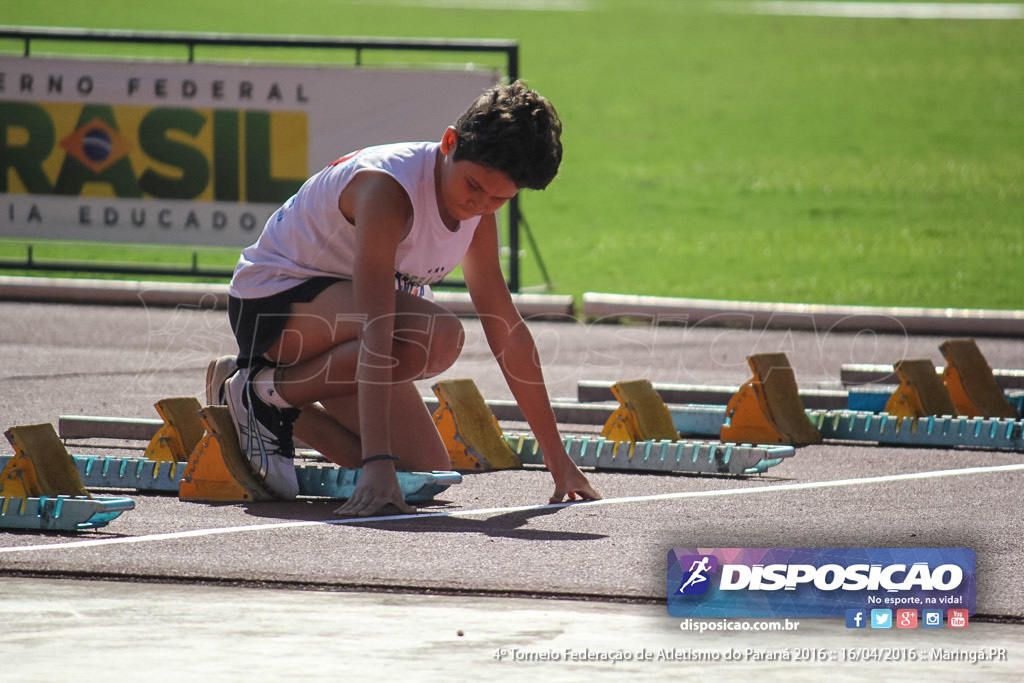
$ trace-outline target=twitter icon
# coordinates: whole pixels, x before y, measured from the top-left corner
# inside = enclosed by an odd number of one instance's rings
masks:
[[[871,627],[877,629],[892,629],[892,611],[889,609],[871,609]]]

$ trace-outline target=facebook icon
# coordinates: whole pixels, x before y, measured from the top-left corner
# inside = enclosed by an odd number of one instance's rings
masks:
[[[865,609],[846,609],[846,628],[862,629],[867,627],[867,614]]]

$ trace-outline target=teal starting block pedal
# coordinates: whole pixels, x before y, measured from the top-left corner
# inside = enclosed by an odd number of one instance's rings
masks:
[[[351,496],[361,473],[361,469],[352,469],[326,465],[307,464],[295,466],[299,485],[299,495],[346,499]],[[451,486],[462,482],[462,474],[453,471],[421,472],[397,471],[397,475],[404,499],[408,502],[419,502],[428,501]]]
[[[662,472],[679,472],[703,474],[752,475],[762,473],[796,453],[793,446],[757,446],[742,444],[678,441],[619,441],[596,436],[592,437],[568,437],[563,440],[569,457],[579,466],[601,469]],[[524,464],[543,464],[543,457],[534,436],[526,434],[510,434],[505,437],[511,448],[517,453]]]
[[[10,529],[52,531],[76,531],[100,528],[107,525],[125,511],[133,510],[135,505],[133,500],[126,498],[94,498],[65,496],[61,495],[23,498],[11,497],[0,499],[0,529]]]

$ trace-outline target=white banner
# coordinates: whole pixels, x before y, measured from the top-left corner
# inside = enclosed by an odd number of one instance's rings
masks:
[[[0,57],[0,234],[5,237],[245,247],[256,239],[267,217],[311,175],[346,152],[381,143],[437,139],[479,93],[499,80],[494,71],[454,71],[218,64]]]

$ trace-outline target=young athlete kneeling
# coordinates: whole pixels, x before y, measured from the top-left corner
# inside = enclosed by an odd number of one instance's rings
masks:
[[[463,327],[455,316],[432,301],[430,287],[460,264],[490,347],[517,402],[538,441],[555,483],[551,501],[601,498],[566,453],[553,414],[533,338],[514,305],[500,266],[496,211],[523,188],[544,189],[556,175],[562,157],[560,119],[548,101],[519,81],[487,90],[436,142],[401,143],[368,148],[344,156],[309,179],[268,221],[257,242],[243,251],[229,288],[229,316],[239,347],[238,360],[228,357],[211,362],[207,391],[219,393],[230,408],[244,454],[271,491],[284,500],[297,494],[292,433],[339,465],[364,468],[352,496],[337,513],[370,516],[391,505],[403,514],[414,510],[404,502],[395,470],[448,470],[451,466],[447,451],[413,382],[438,375],[454,363],[464,343]]]

